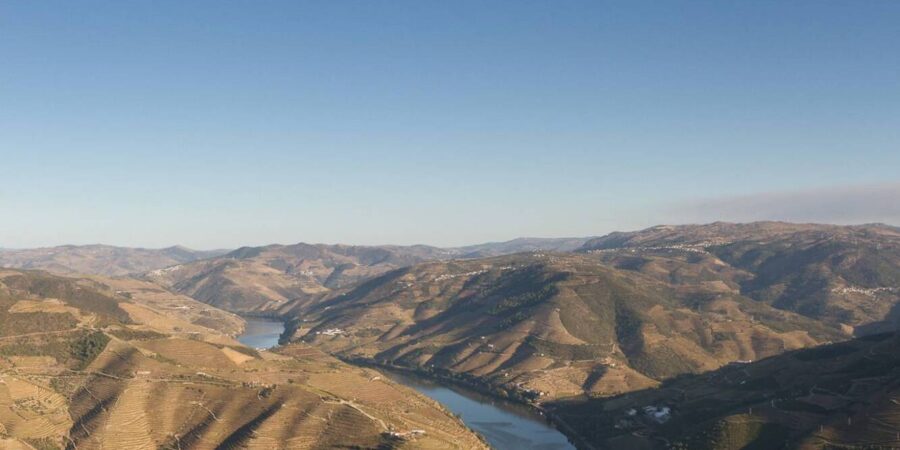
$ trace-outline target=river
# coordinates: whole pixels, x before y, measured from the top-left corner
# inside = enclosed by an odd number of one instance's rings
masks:
[[[574,449],[566,437],[533,410],[523,405],[494,398],[474,391],[408,374],[382,370],[382,372],[394,381],[412,388],[444,405],[450,411],[459,415],[466,425],[480,434],[497,450],[555,450]]]
[[[276,321],[264,319],[248,318],[245,317],[246,326],[243,333],[237,337],[238,341],[247,346],[257,349],[267,349],[278,345],[279,338],[284,330],[284,323],[280,321]]]
[[[544,420],[544,418],[526,406],[497,399],[466,389],[399,372],[381,370],[384,374],[394,381],[409,387],[441,403],[450,411],[460,416],[465,424],[483,436],[495,450],[567,450],[574,449],[565,436]],[[237,339],[242,343],[253,348],[262,349],[277,346],[279,337],[284,329],[284,323],[265,319],[245,318],[247,325],[245,331]]]

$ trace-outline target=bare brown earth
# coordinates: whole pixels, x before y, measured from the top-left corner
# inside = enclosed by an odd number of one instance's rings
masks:
[[[736,360],[754,360],[845,337],[841,332],[794,313],[779,310],[739,295],[738,286],[725,276],[711,284],[706,279],[685,280],[678,284],[664,282],[658,277],[612,267],[593,254],[530,254],[474,260],[428,263],[390,273],[309,308],[295,323],[293,337],[343,357],[406,367],[487,387],[498,394],[539,401],[570,396],[606,396],[655,386],[661,381],[680,374],[710,371]]]
[[[616,448],[776,448],[765,436],[792,438],[792,446],[850,448],[890,444],[882,430],[853,425],[860,416],[850,417],[847,430],[828,432],[831,422],[871,407],[881,398],[828,388],[839,395],[822,393],[819,382],[831,383],[869,361],[825,357],[833,374],[826,378],[815,363],[792,364],[786,356],[769,358],[799,349],[895,329],[900,323],[900,230],[884,225],[841,226],[763,222],[759,223],[661,226],[630,233],[616,233],[587,241],[575,254],[535,252],[499,257],[465,260],[532,244],[525,242],[471,249],[468,253],[424,247],[273,246],[241,249],[224,257],[173,266],[146,274],[148,279],[196,299],[230,310],[292,317],[293,341],[314,346],[346,359],[400,366],[547,407],[595,445]],[[141,337],[140,351],[162,354],[175,365],[246,366],[259,358],[228,346],[229,326],[219,329],[219,337],[191,337],[203,314],[199,307],[185,323],[174,324],[178,311],[163,303],[151,313],[134,305],[121,305],[128,328],[163,327],[164,333],[223,347],[210,354],[193,343],[172,345],[167,339]],[[731,408],[719,411],[703,401],[672,408],[675,428],[659,427],[642,419],[636,428],[615,428],[625,411],[663,399],[667,405],[677,402],[668,387],[696,379],[699,387],[687,384],[681,390],[713,386],[702,394]],[[83,327],[109,329],[106,320],[68,304],[21,302],[10,307],[14,314],[68,314]],[[740,409],[761,399],[739,395],[746,389],[768,401],[775,395],[801,402],[787,404],[801,411],[773,419]],[[893,402],[894,378],[875,369],[866,388]],[[23,367],[47,366],[46,354],[9,356]],[[732,387],[733,369],[727,364],[737,362],[752,375],[761,370],[759,378],[742,378]],[[782,379],[774,372],[778,364],[787,364],[797,384]],[[25,326],[16,332],[44,338],[47,327]],[[122,297],[153,289],[146,284],[120,288]],[[612,397],[623,406],[608,416],[605,402]],[[890,412],[877,416],[880,426],[894,427]],[[809,426],[821,426],[818,441],[810,441]],[[702,374],[729,374],[724,385]],[[551,244],[571,249],[578,240],[560,240]],[[850,344],[865,346],[873,336]],[[822,416],[810,420],[810,410]]]
[[[63,278],[39,272],[5,270],[0,273],[0,444],[5,448],[141,449],[287,448],[486,448],[475,435],[431,400],[386,380],[373,370],[352,367],[303,344],[295,344],[272,352],[255,350],[242,346],[228,335],[238,319],[225,313],[212,316],[227,323],[219,330],[199,325],[212,314],[194,301],[175,295],[165,298],[165,294],[142,282],[115,280]]]
[[[447,258],[451,253],[437,248],[424,246],[400,247],[390,246],[372,247],[329,245],[296,244],[288,246],[276,245],[254,248],[242,248],[221,257],[167,268],[146,273],[146,278],[172,290],[228,311],[250,313],[282,313],[287,309],[320,299],[334,290],[395,269],[428,260]]]
[[[112,276],[120,276],[139,273],[205,258],[221,255],[225,251],[198,251],[176,246],[163,249],[151,249],[119,247],[104,245],[92,245],[80,246],[68,245],[56,247],[14,250],[10,249],[0,249],[0,267],[27,269],[39,269],[65,275],[86,274]]]
[[[186,296],[172,293],[151,282],[126,278],[99,278],[101,282],[115,291],[117,295],[125,297],[133,301],[122,305],[137,321],[155,329],[163,329],[169,332],[185,332],[189,331],[208,332],[208,328],[229,336],[240,334],[244,328],[244,321],[237,315],[216,308]]]
[[[551,249],[566,251],[574,250],[583,244],[588,238],[563,238],[557,239],[521,238],[516,240],[452,248],[439,248],[421,245],[407,246],[358,246],[311,244],[278,245],[242,248],[217,258],[169,267],[147,273],[144,277],[172,290],[224,309],[242,313],[289,315],[306,305],[320,300],[344,288],[396,269],[428,261],[491,256],[527,251]]]
[[[300,309],[293,336],[347,359],[401,366],[540,405],[584,443],[599,448],[769,449],[774,448],[900,448],[898,337],[881,332],[897,329],[900,307],[900,234],[896,228],[880,225],[849,227],[768,223],[655,228],[591,241],[577,254],[527,254],[475,260],[428,263],[397,270]],[[643,408],[669,408],[668,422],[657,422]],[[856,334],[862,338],[831,346]]]

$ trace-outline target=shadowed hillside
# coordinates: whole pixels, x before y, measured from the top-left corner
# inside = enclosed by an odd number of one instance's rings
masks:
[[[457,420],[422,396],[382,379],[377,372],[351,367],[299,343],[274,352],[245,348],[227,334],[241,329],[241,319],[182,296],[169,294],[148,283],[129,280],[69,279],[40,272],[0,270],[0,445],[4,448],[81,449],[350,448],[485,448],[484,444]]]
[[[900,343],[900,334],[884,333],[836,344],[792,352],[749,364],[735,364],[706,374],[683,376],[665,383],[661,387],[601,400],[556,402],[547,406],[557,415],[600,448],[662,448],[727,450],[750,449],[868,449],[900,447]]]
[[[394,270],[423,262],[504,254],[546,248],[571,250],[579,247],[587,239],[553,239],[525,238],[512,241],[446,249],[427,246],[357,246],[312,244],[278,245],[242,248],[217,258],[169,267],[147,273],[145,277],[170,289],[202,301],[231,311],[280,314],[328,296],[340,289]]]
[[[747,224],[718,223],[707,225],[661,226],[630,233],[615,233],[587,242],[581,250],[621,261],[627,256],[635,270],[647,270],[637,258],[662,256],[684,259],[714,258],[713,264],[722,263],[734,272],[742,294],[780,309],[796,312],[836,326],[842,325],[861,334],[896,329],[900,319],[900,229],[882,225],[843,226],[763,222]]]
[[[787,448],[868,447],[893,443],[896,362],[875,363],[891,344],[869,347],[889,335],[871,333],[896,329],[900,299],[900,234],[896,228],[879,225],[849,227],[777,223],[658,227],[634,233],[617,233],[589,241],[576,253],[531,253],[492,258],[425,263],[394,271],[294,308],[293,336],[346,359],[402,367],[543,406],[590,443],[611,448],[776,448],[788,439]],[[798,349],[845,340],[854,333],[873,335],[859,341],[791,353]],[[690,389],[698,390],[696,402],[669,395]],[[611,417],[605,410],[622,404]],[[758,404],[767,401],[775,414]],[[826,362],[820,373],[815,360]]]
[[[297,244],[288,246],[274,245],[265,247],[241,248],[218,258],[170,267],[146,273],[147,278],[170,289],[218,307],[237,312],[273,312],[295,303],[303,303],[320,298],[335,289],[402,267],[428,260],[445,258],[449,255],[443,250],[427,246],[397,247],[390,246],[378,247]]]
[[[292,335],[345,358],[412,368],[482,386],[497,393],[532,400],[578,395],[610,395],[653,386],[671,376],[713,370],[733,360],[755,360],[789,350],[845,338],[839,331],[802,316],[779,310],[739,295],[737,287],[721,282],[710,284],[701,281],[676,284],[630,270],[616,269],[592,255],[538,253],[474,260],[427,263],[389,273],[301,311]]]

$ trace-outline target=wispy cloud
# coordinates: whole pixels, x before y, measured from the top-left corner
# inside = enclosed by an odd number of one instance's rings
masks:
[[[857,186],[838,186],[818,189],[761,193],[739,196],[713,198],[683,203],[672,208],[668,213],[672,220],[679,222],[706,222],[720,220],[741,222],[763,220],[779,220],[795,222],[813,222],[843,224],[854,224],[876,222],[882,222],[894,225],[900,225],[900,183]]]

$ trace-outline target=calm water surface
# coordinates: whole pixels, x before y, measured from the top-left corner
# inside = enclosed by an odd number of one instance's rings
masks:
[[[410,375],[391,371],[382,371],[394,381],[412,388],[425,395],[441,403],[450,411],[459,415],[467,426],[484,436],[491,446],[497,450],[567,450],[574,449],[563,434],[546,422],[544,418],[525,406],[492,398],[476,392]],[[240,342],[254,348],[270,348],[278,345],[278,340],[285,327],[282,322],[269,320],[245,318],[247,324],[245,332],[237,338]]]
[[[278,341],[281,334],[284,330],[284,323],[280,321],[250,318],[243,318],[246,322],[246,328],[244,332],[237,337],[238,341],[250,347],[258,349],[267,349],[278,345]]]
[[[406,374],[381,370],[394,381],[415,389],[421,393],[440,402],[449,410],[459,415],[467,426],[484,436],[491,446],[498,450],[551,450],[574,449],[565,436],[534,411],[522,405],[495,399],[472,391]]]

